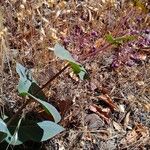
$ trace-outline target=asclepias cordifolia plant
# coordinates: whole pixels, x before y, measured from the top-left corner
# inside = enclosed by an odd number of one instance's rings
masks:
[[[12,117],[1,116],[0,121],[0,143],[4,141],[8,143],[10,145],[18,145],[22,144],[27,141],[31,141],[40,142],[45,141],[53,137],[64,130],[64,128],[58,124],[60,122],[61,118],[61,117],[58,111],[54,106],[47,102],[47,100],[46,96],[42,90],[51,82],[61,74],[64,70],[70,66],[75,74],[77,74],[83,80],[86,74],[86,71],[81,64],[75,61],[69,52],[60,45],[56,44],[54,48],[54,54],[61,59],[68,62],[69,63],[45,84],[41,88],[32,76],[31,71],[23,66],[19,63],[16,64],[16,71],[18,74],[20,78],[19,77],[19,82],[17,87],[19,94],[19,95],[23,97],[25,101],[24,103]],[[23,110],[25,109],[27,105],[29,105],[31,101],[34,101],[40,104],[43,108],[45,112],[49,114],[53,117],[53,121],[48,120],[40,121],[36,120],[32,120],[28,118],[27,117]]]

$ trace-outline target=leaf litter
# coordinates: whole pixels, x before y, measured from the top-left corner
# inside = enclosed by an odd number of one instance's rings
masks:
[[[53,49],[55,44],[59,42],[64,46],[64,48],[70,51],[74,59],[83,64],[90,77],[89,80],[82,81],[77,77],[70,74],[69,68],[44,91],[49,94],[48,102],[55,103],[63,118],[61,122],[66,131],[41,145],[43,149],[53,148],[54,150],[59,148],[66,149],[72,148],[77,149],[134,149],[147,148],[149,143],[150,111],[149,107],[150,99],[150,85],[149,81],[150,71],[149,51],[150,47],[149,40],[150,31],[149,26],[149,15],[146,10],[149,9],[147,0],[143,4],[141,0],[132,2],[110,1],[97,1],[89,0],[89,2],[83,1],[37,1],[22,1],[2,1],[0,9],[0,22],[0,37],[5,43],[1,49],[0,62],[1,94],[2,108],[5,103],[5,110],[12,114],[17,111],[22,104],[22,100],[17,94],[16,87],[18,79],[15,70],[15,62],[16,60],[23,64],[32,71],[36,80],[40,85],[44,85],[47,80],[61,69],[66,64],[61,60],[55,58],[53,53],[48,50]],[[137,36],[136,40],[130,41],[123,43],[121,40],[119,48],[110,44],[106,39],[106,34],[115,38],[120,38],[126,35],[132,35]],[[26,111],[31,111],[31,117],[34,117],[33,112],[39,112],[38,117],[43,118],[51,119],[43,113],[39,111],[38,106],[33,110],[35,104],[33,102]],[[24,146],[28,148],[28,144]]]

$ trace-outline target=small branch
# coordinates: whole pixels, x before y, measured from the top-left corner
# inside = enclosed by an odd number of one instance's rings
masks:
[[[34,95],[37,95],[40,91],[46,87],[56,78],[69,67],[69,63],[63,68],[55,75],[45,84],[37,91],[36,91]],[[27,100],[18,110],[11,118],[7,123],[8,126],[13,120],[17,118],[17,117],[22,111],[31,101],[32,97],[31,99]]]
[[[41,87],[41,90],[48,86],[52,81],[56,78],[69,67],[69,62],[66,66],[55,75],[45,84]]]

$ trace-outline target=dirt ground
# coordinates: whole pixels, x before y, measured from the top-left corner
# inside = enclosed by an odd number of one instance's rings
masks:
[[[63,117],[60,123],[66,130],[53,138],[43,143],[35,143],[30,141],[23,144],[23,146],[9,147],[9,149],[31,149],[54,150],[126,150],[150,150],[150,54],[150,5],[148,0],[143,2],[134,0],[128,1],[114,0],[110,1],[104,0],[70,0],[66,1],[44,0],[10,0],[6,1],[2,0],[0,3],[0,42],[1,46],[0,59],[0,85],[1,89],[0,97],[1,111],[9,112],[13,115],[23,103],[23,99],[18,95],[17,86],[19,78],[15,69],[17,61],[32,71],[33,75],[40,85],[43,85],[60,70],[63,68],[66,62],[56,58],[51,50],[57,42],[63,45],[72,55],[75,59],[83,65],[88,74],[88,79],[82,81],[74,74],[70,68],[66,70],[45,89],[44,91],[48,98],[48,102],[53,103]],[[119,46],[110,45],[104,36],[111,33],[115,37],[121,37],[125,35],[134,35],[137,37],[133,41],[125,42]],[[35,102],[25,108],[30,117],[36,117],[44,119],[50,119],[44,113],[40,113]],[[0,143],[0,149],[5,149],[3,144]]]

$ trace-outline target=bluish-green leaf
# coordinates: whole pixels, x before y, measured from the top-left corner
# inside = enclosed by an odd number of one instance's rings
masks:
[[[20,79],[19,80],[18,89],[19,93],[21,96],[25,96],[29,93],[37,97],[38,98],[43,99],[41,100],[46,100],[46,97],[44,93],[40,88],[32,76],[32,75],[29,69],[25,68],[25,67],[18,63],[16,65],[16,70],[19,75]]]
[[[8,144],[13,145],[20,145],[24,143],[18,139],[17,140],[15,135],[11,135],[9,132],[8,135],[5,140]]]
[[[26,78],[26,68],[19,63],[17,63],[16,66],[16,70],[20,77],[21,78]]]
[[[23,142],[30,140],[34,141],[39,142],[45,141],[53,137],[59,133],[65,130],[64,129],[62,126],[61,126],[55,123],[50,121],[46,121],[38,122],[38,123],[34,121],[27,120],[25,121],[24,121],[19,130],[19,140],[21,141],[25,141]]]
[[[35,82],[34,78],[32,76],[31,71],[23,66],[19,63],[17,63],[16,66],[16,70],[19,75],[21,79],[24,78],[25,78],[31,81],[31,82]]]
[[[47,102],[39,99],[30,94],[28,95],[30,96],[41,104],[45,110],[47,112],[53,116],[55,122],[58,123],[61,119],[61,117],[59,113],[56,108]]]
[[[19,80],[18,87],[18,91],[20,96],[26,96],[32,83],[31,81],[25,78],[20,78]]]
[[[22,96],[26,96],[32,83],[35,82],[35,81],[32,76],[30,70],[29,70],[20,64],[18,62],[16,65],[16,70],[19,75],[20,79],[19,78],[18,90],[20,95]]]
[[[86,71],[81,64],[75,61],[73,57],[71,56],[70,52],[65,49],[65,48],[58,44],[56,44],[54,48],[54,52],[56,56],[63,60],[67,60],[69,63],[74,73],[79,75],[80,79],[81,79],[83,80],[85,75],[88,73]]]
[[[54,52],[56,56],[63,60],[66,60],[76,63],[72,56],[71,55],[69,51],[68,51],[63,47],[59,44],[57,43],[54,48]]]
[[[6,123],[0,118],[0,142],[1,142],[7,137],[8,131]]]
[[[53,122],[49,121],[42,121],[44,122],[39,122],[38,124],[41,129],[43,129],[44,133],[43,131],[43,135],[41,141],[44,141],[49,139],[53,137],[59,133],[65,130],[64,129],[62,126],[61,126]]]
[[[26,120],[22,120],[21,124],[18,131],[18,139],[16,141],[8,140],[9,139],[5,140],[10,144],[15,145],[23,144],[22,143],[30,140],[34,141],[39,142],[45,141],[53,137],[57,134],[65,130],[64,129],[62,126],[61,126],[53,122],[49,121],[45,121],[39,122],[31,120],[24,119]],[[14,128],[15,130],[17,124],[14,123],[10,125],[9,128],[14,131]],[[9,137],[12,137],[12,135],[9,135]]]

